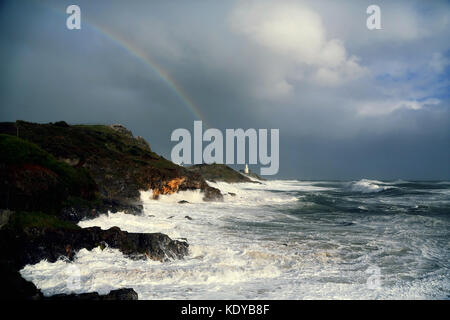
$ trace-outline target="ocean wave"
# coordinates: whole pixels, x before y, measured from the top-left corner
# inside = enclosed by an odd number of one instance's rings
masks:
[[[380,181],[375,180],[363,179],[359,180],[359,181],[351,183],[350,187],[351,191],[365,193],[375,193],[384,191],[395,187],[387,185],[385,183]]]
[[[133,287],[141,299],[386,299],[448,298],[450,274],[448,268],[448,200],[448,195],[429,192],[417,193],[415,185],[405,186],[396,183],[363,179],[351,182],[265,181],[261,184],[208,182],[224,194],[224,202],[204,202],[200,191],[183,191],[170,195],[160,195],[159,200],[154,200],[152,191],[140,192],[144,211],[139,215],[132,215],[122,212],[112,213],[78,223],[82,227],[98,226],[105,230],[115,225],[126,231],[147,233],[163,232],[173,239],[188,239],[190,254],[183,259],[164,263],[148,260],[134,260],[111,248],[79,251],[72,262],[62,260],[52,263],[45,261],[21,269],[23,278],[34,282],[46,295],[71,292],[67,286],[67,275],[75,266],[79,269],[81,277],[79,293],[96,291],[103,294],[118,288]],[[368,289],[367,284],[370,275],[367,271],[372,264],[378,266],[382,274],[381,286],[378,290]],[[369,192],[383,192],[375,197]],[[190,203],[179,204],[180,199]]]
[[[190,203],[203,203],[204,201],[203,199],[205,195],[198,189],[194,190],[187,190],[179,191],[175,193],[171,194],[159,194],[157,201],[165,203],[177,203],[180,201],[187,201]],[[141,201],[145,202],[149,200],[153,200],[153,190],[149,190],[147,191],[141,191]]]

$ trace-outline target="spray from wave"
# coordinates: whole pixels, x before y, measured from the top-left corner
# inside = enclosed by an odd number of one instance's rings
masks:
[[[392,186],[389,186],[384,184],[383,182],[375,180],[362,179],[356,182],[352,182],[350,185],[350,189],[355,192],[370,193],[375,192],[379,192],[394,188],[396,187]]]
[[[23,277],[34,282],[47,295],[71,292],[66,283],[68,266],[75,266],[80,270],[81,280],[77,293],[95,291],[105,293],[114,288],[131,287],[138,292],[140,299],[314,299],[318,298],[357,299],[387,299],[448,298],[450,294],[450,259],[448,247],[450,220],[450,199],[448,191],[450,185],[441,183],[416,184],[402,181],[391,183],[364,179],[356,182],[300,181],[266,181],[259,184],[251,183],[231,184],[220,182],[208,184],[220,189],[224,196],[224,202],[203,202],[201,193],[194,191],[188,191],[153,199],[151,191],[141,193],[144,209],[143,215],[136,216],[118,212],[79,222],[80,227],[99,226],[105,229],[115,226],[130,232],[162,232],[174,239],[186,238],[190,245],[190,254],[184,259],[164,263],[148,260],[132,261],[114,249],[80,250],[73,262],[62,260],[52,263],[44,261],[21,270]],[[369,280],[378,275],[379,286],[371,286]],[[404,190],[396,194],[382,191],[388,190]]]

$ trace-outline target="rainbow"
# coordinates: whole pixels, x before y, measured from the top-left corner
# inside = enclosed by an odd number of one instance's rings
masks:
[[[127,51],[132,56],[139,60],[159,77],[183,103],[193,115],[195,120],[202,120],[204,126],[209,127],[207,120],[200,110],[191,100],[180,85],[163,69],[146,53],[137,46],[124,38],[120,35],[112,32],[96,24],[82,16],[82,28],[87,26],[118,46]],[[63,14],[67,17],[67,14],[59,8],[54,7],[46,3],[45,4],[40,1],[35,1],[45,7],[58,14]]]

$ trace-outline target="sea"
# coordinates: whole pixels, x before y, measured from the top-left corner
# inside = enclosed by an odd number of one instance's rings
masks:
[[[450,182],[384,181],[363,179],[358,181],[319,181],[275,180],[256,183],[241,183],[207,182],[224,194],[224,202],[203,202],[203,194],[197,191],[188,191],[160,196],[159,200],[153,200],[151,191],[140,193],[145,208],[142,215],[132,215],[119,212],[101,215],[97,218],[78,222],[81,227],[100,226],[103,230],[115,226],[130,232],[162,232],[174,239],[189,242],[189,255],[180,260],[160,261],[131,259],[114,248],[81,249],[72,261],[63,258],[53,263],[44,260],[36,264],[25,266],[21,271],[22,277],[33,282],[47,296],[62,293],[79,293],[96,291],[103,294],[117,288],[133,288],[141,299],[434,299],[450,299]],[[183,199],[190,203],[178,204]]]

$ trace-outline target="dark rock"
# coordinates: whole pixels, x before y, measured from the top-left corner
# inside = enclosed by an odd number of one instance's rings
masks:
[[[189,220],[193,220],[191,217],[187,216],[184,217]]]
[[[60,294],[45,298],[45,300],[138,300],[138,294],[131,288],[122,288],[124,289],[111,290],[108,294],[104,295],[100,295],[96,292],[79,294]]]
[[[132,201],[127,201],[121,202],[118,200],[111,200],[105,199],[99,204],[94,204],[90,206],[83,204],[75,204],[68,206],[63,207],[60,211],[59,217],[64,220],[74,222],[78,222],[83,219],[92,219],[98,217],[101,213],[108,212],[115,213],[119,212],[123,212],[129,214],[138,215],[142,214],[143,209],[143,205],[139,203]]]
[[[9,210],[4,210],[0,209],[0,229],[4,226],[8,224],[10,216],[14,213],[13,212]]]
[[[236,196],[236,193],[230,192],[228,192],[228,195],[232,196]]]
[[[53,156],[32,143],[16,137],[4,134],[0,134],[0,175],[0,208],[18,211],[41,211],[56,214],[70,202],[75,202],[89,204],[95,200],[98,190],[95,182],[85,168],[75,168],[63,162],[59,161]]]
[[[216,181],[223,181],[228,183],[255,182],[244,175],[224,164],[197,164],[199,165],[194,165],[187,168],[189,171],[194,172],[198,174],[206,180],[215,182]]]
[[[148,151],[151,151],[150,145],[143,137],[139,136],[136,139],[136,140],[140,147]]]
[[[0,300],[39,300],[43,298],[43,294],[41,292],[33,283],[23,279],[19,272],[15,270],[13,266],[2,261],[0,264],[0,279],[1,283],[0,288]]]
[[[205,195],[206,196],[202,199],[205,201],[221,201],[223,200],[223,196],[220,191],[220,190],[208,186],[208,188],[205,187],[204,191]]]
[[[189,203],[189,202],[185,200],[180,200],[182,201],[178,201],[178,204],[182,204]]]
[[[125,135],[132,138],[133,136],[132,132],[129,130],[124,126],[120,124],[113,124],[109,126],[109,127],[118,132],[121,134]]]
[[[63,256],[72,260],[78,250],[84,248],[91,250],[96,247],[106,248],[106,246],[118,249],[132,259],[151,259],[161,261],[165,261],[169,259],[180,259],[187,255],[189,246],[187,242],[173,240],[166,235],[159,233],[129,233],[114,227],[104,231],[98,227],[81,228],[72,223],[60,220],[54,216],[40,213],[20,212],[10,214],[8,223],[0,231],[0,281],[1,285],[0,298],[21,299],[42,299],[42,294],[32,283],[22,279],[18,271],[28,264],[35,264],[44,259],[50,262],[54,262]],[[124,298],[132,300],[133,296],[120,295],[124,290],[100,299],[117,299]],[[83,299],[97,299],[96,293],[92,293],[78,298]]]
[[[61,219],[65,220],[66,221],[77,222],[85,218],[89,218],[91,219],[99,216],[100,213],[94,208],[93,209],[84,207],[76,207],[70,206],[72,207],[66,207],[61,209],[60,214]]]
[[[129,288],[114,290],[105,295],[100,295],[96,292],[79,294],[60,294],[48,297],[44,297],[42,293],[33,283],[22,278],[19,272],[14,270],[10,267],[0,263],[1,281],[0,300],[138,300],[138,294],[133,289]]]
[[[83,248],[90,250],[96,247],[108,245],[110,247],[118,249],[130,257],[140,259],[150,258],[154,260],[163,261],[170,259],[180,259],[187,255],[189,244],[173,240],[163,233],[130,233],[121,230],[117,227],[113,227],[107,230],[103,230],[99,227],[81,228],[66,222],[55,222],[50,219],[46,220],[40,216],[39,224],[27,226],[16,227],[13,222],[0,230],[0,244],[1,260],[7,264],[14,266],[19,270],[28,264],[35,264],[46,258],[49,262],[54,262],[62,255],[72,260],[76,252]],[[37,217],[31,220],[36,221]],[[52,223],[53,225],[43,225]]]
[[[59,122],[55,122],[53,125],[60,127],[66,128],[71,127],[64,121],[57,121]]]
[[[119,211],[135,214],[142,211],[140,200],[140,190],[153,190],[156,199],[161,194],[171,194],[179,191],[200,189],[204,194],[204,201],[219,201],[224,200],[219,190],[209,186],[201,176],[171,162],[153,152],[143,138],[134,138],[132,132],[120,125],[107,126],[99,125],[68,125],[38,124],[21,121],[14,123],[0,123],[0,136],[8,136],[8,148],[2,148],[2,154],[0,158],[0,208],[15,210],[38,211],[56,213],[63,210],[62,215],[71,221],[90,216],[94,208],[96,212]],[[24,159],[15,159],[21,153],[15,152],[17,145],[25,146],[24,141],[28,143],[26,147],[34,151],[35,156]],[[66,160],[71,164],[77,162],[74,167],[56,159]],[[8,162],[8,156],[15,160]],[[17,131],[21,139],[16,139]]]
[[[171,219],[175,216],[171,216],[166,219]]]
[[[61,294],[49,297],[45,297],[42,293],[33,283],[22,278],[19,272],[13,269],[13,267],[4,263],[0,263],[0,277],[1,281],[0,300],[138,300],[138,295],[134,290],[129,288],[114,290],[105,295],[99,295],[97,292],[80,294]]]
[[[261,181],[267,181],[267,179],[265,179],[253,172],[250,172],[246,174],[245,172],[241,171],[244,175],[257,179]]]

